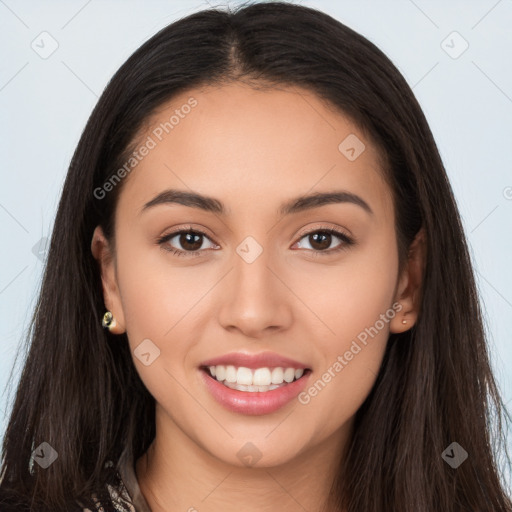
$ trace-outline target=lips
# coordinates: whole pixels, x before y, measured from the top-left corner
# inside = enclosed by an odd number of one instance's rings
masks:
[[[272,352],[265,352],[257,354],[251,354],[240,352],[228,354],[202,362],[200,366],[207,367],[221,365],[231,365],[237,367],[244,367],[254,369],[265,367],[280,367],[302,369],[308,368],[307,365],[297,361]]]
[[[229,411],[241,414],[252,415],[260,415],[269,414],[278,410],[288,404],[301,393],[306,386],[310,373],[306,372],[302,377],[288,384],[283,385],[275,389],[263,392],[249,392],[232,389],[219,382],[204,371],[201,371],[201,377],[208,391],[217,402]]]
[[[200,367],[201,378],[207,389],[214,399],[225,408],[233,412],[250,415],[259,415],[271,413],[290,403],[306,386],[311,370],[301,362],[270,352],[265,352],[259,354],[233,353],[204,361]],[[221,370],[222,376],[214,375]],[[272,384],[268,379],[272,374]],[[249,383],[252,375],[253,381]]]

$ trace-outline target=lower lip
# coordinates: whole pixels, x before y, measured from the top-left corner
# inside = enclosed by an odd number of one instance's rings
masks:
[[[280,409],[290,402],[305,388],[310,372],[306,372],[302,377],[284,386],[264,392],[245,392],[229,388],[210,376],[206,371],[201,369],[200,371],[207,388],[210,392],[216,401],[222,405],[227,409],[233,412],[249,415],[260,415],[269,414]]]

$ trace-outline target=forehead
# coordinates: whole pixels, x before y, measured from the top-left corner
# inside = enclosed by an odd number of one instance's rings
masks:
[[[313,192],[342,188],[365,198],[374,209],[388,215],[392,214],[390,191],[383,177],[378,151],[357,125],[309,91],[295,87],[257,89],[237,82],[232,84],[194,89],[177,95],[154,112],[138,135],[134,150],[148,147],[126,179],[120,201],[140,210],[145,202],[166,188],[183,189],[222,199],[228,214],[238,208],[247,212],[280,205],[289,198]]]

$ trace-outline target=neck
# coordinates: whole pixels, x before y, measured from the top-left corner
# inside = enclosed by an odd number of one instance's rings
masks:
[[[221,510],[228,512],[243,510],[249,512],[278,510],[282,512],[304,510],[311,512],[327,512],[324,504],[329,493],[331,484],[339,465],[350,428],[345,426],[343,432],[336,431],[331,436],[312,448],[301,452],[294,458],[278,465],[253,467],[233,465],[225,462],[212,455],[191,439],[173,422],[163,419],[157,410],[156,436],[148,450],[136,463],[136,474],[140,488],[153,512],[194,511],[208,512]]]

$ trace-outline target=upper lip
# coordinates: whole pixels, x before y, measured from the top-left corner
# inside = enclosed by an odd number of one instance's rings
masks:
[[[306,369],[309,367],[297,361],[273,352],[264,352],[256,354],[253,354],[241,352],[234,352],[204,361],[200,366],[209,367],[209,366],[226,365],[232,365],[238,367],[246,367],[251,369],[255,369],[265,367],[277,367],[301,369]]]

